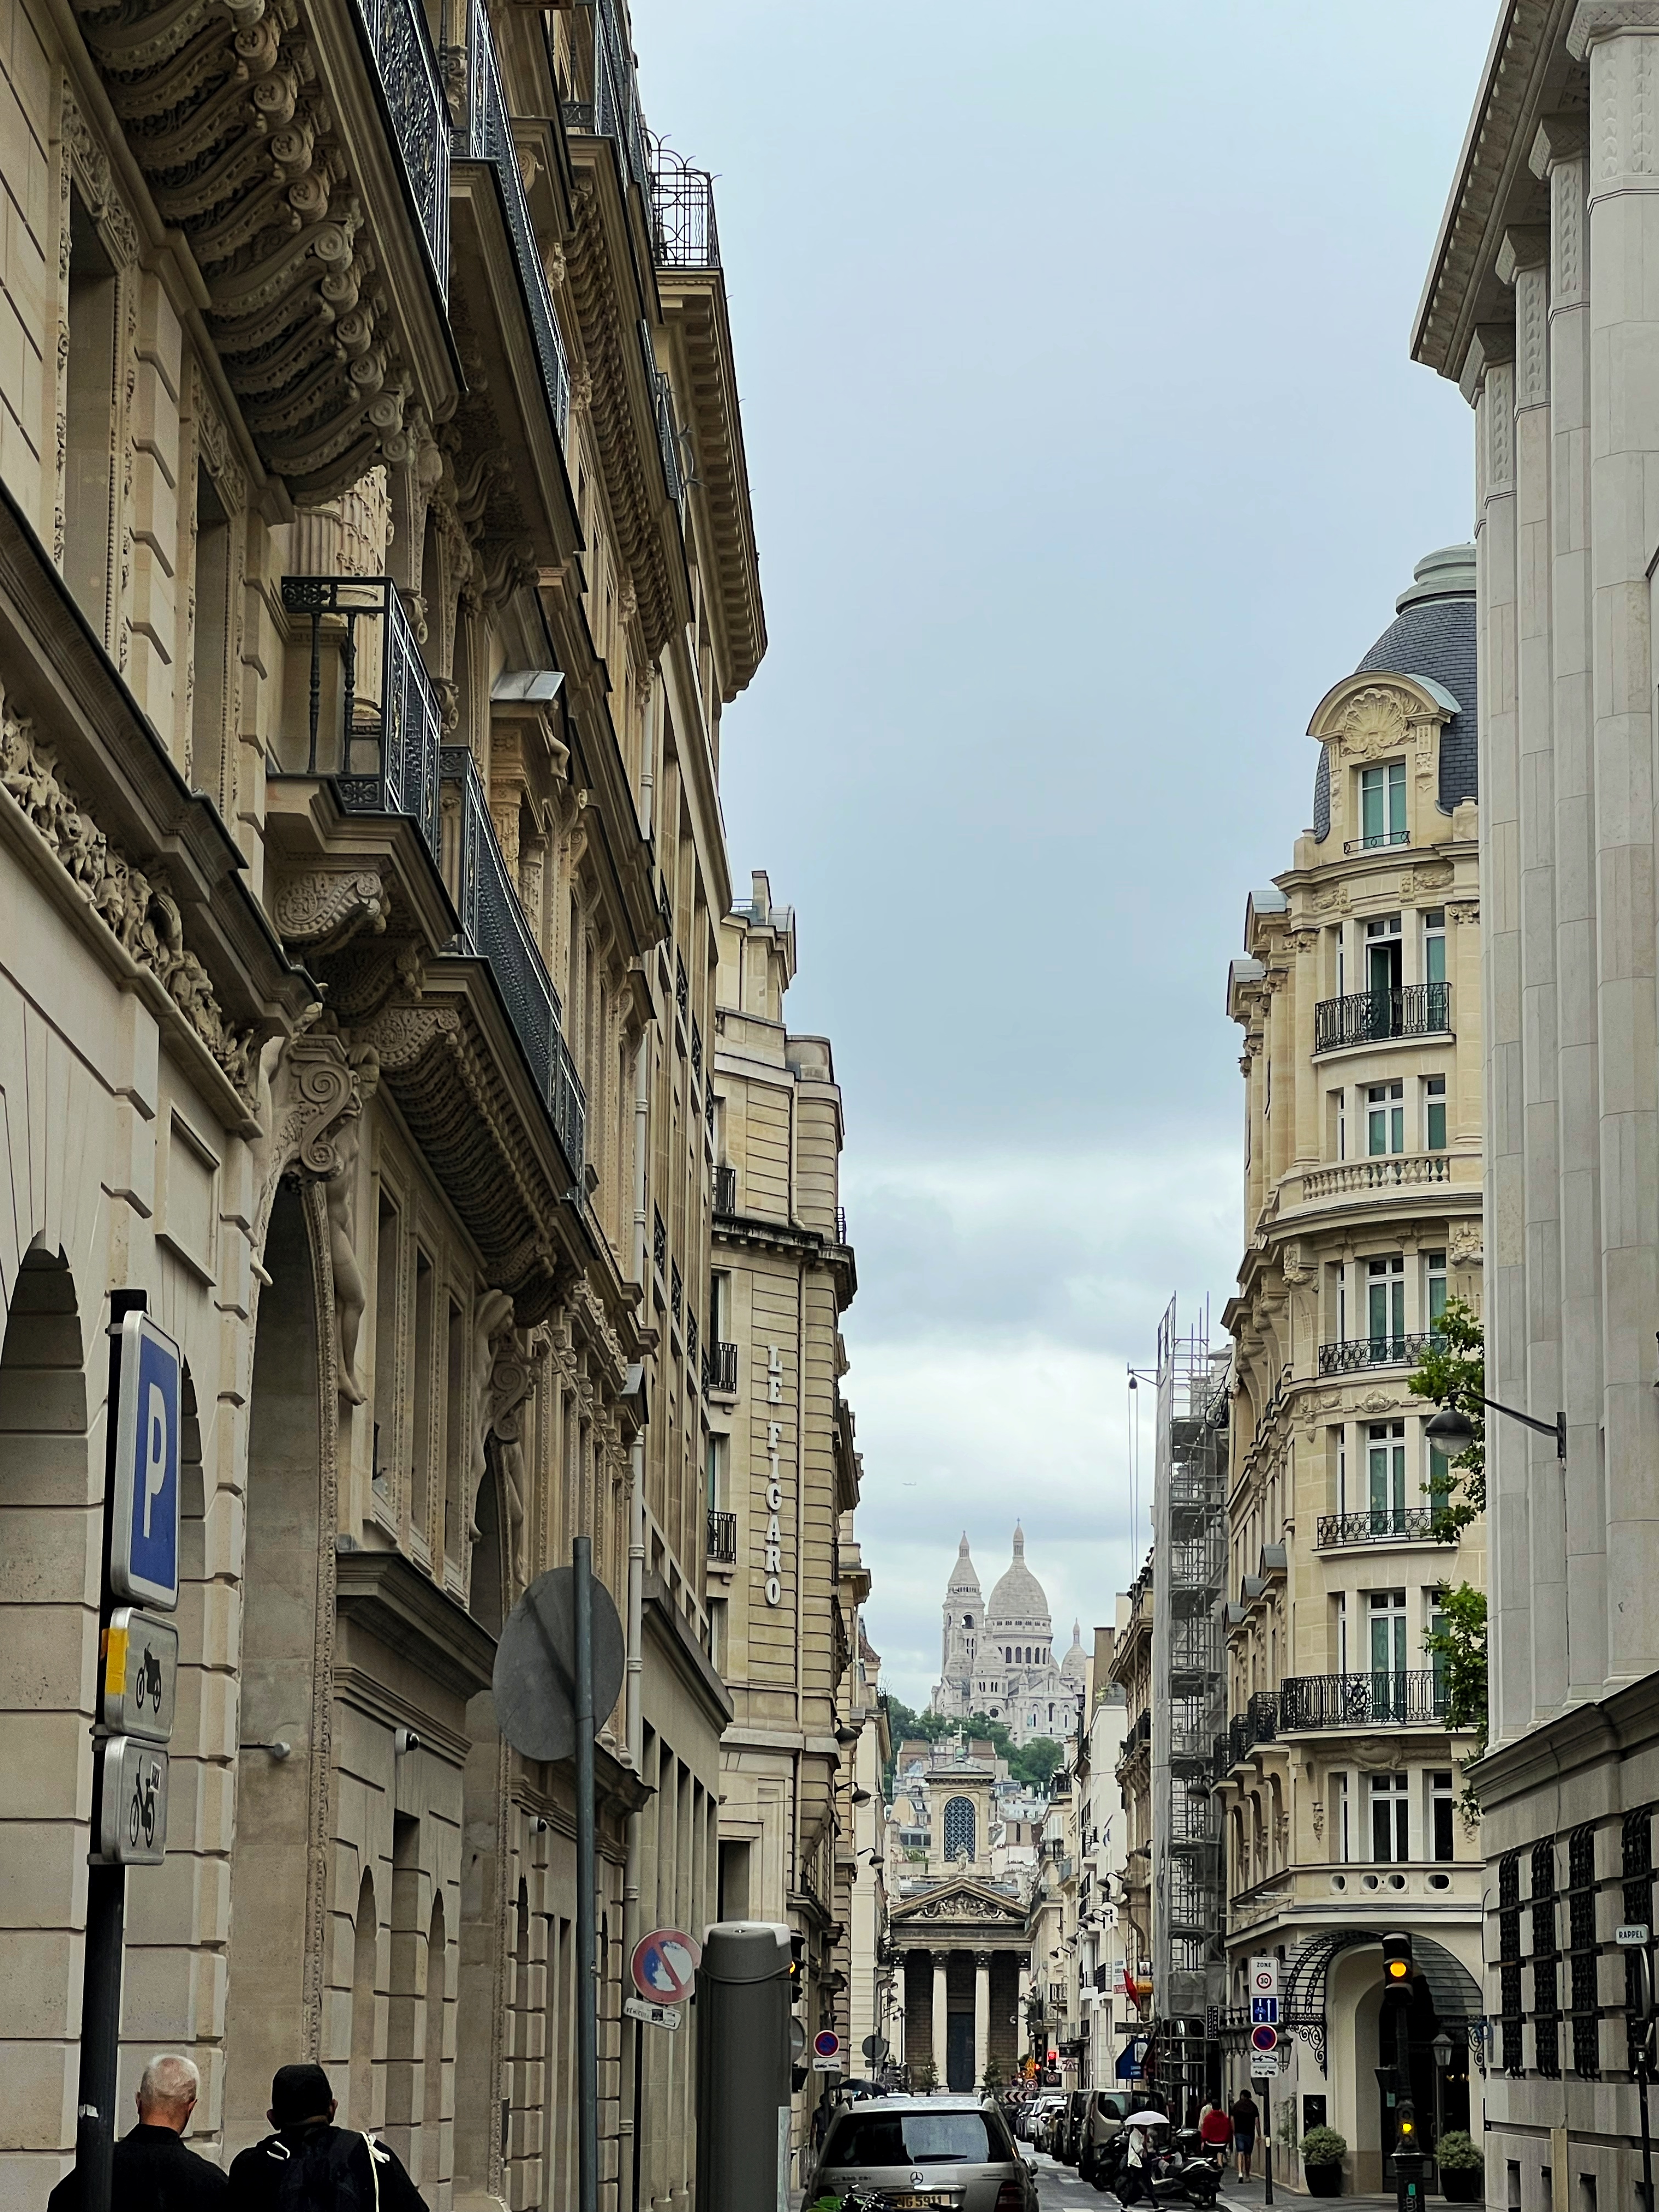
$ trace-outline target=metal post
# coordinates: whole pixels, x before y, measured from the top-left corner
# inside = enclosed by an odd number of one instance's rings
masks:
[[[82,2212],[111,2212],[124,1945],[125,1867],[89,1866],[77,2109],[76,2171]],[[121,1352],[119,1328],[127,1313],[147,1310],[147,1294],[141,1290],[113,1290],[110,1295],[109,1362],[106,1427],[106,1467],[100,1561],[100,1630],[107,1630],[112,1602],[110,1586],[111,1517],[118,1426],[116,1410]]]
[[[1644,2212],[1652,2212],[1653,2203],[1652,2166],[1649,2109],[1649,2086],[1650,2072],[1645,2049],[1638,2072],[1638,2079],[1643,2172],[1642,2191]]]
[[[1273,2204],[1273,2141],[1271,2127],[1271,2094],[1268,2078],[1263,2077],[1262,2118],[1264,2205],[1270,2206]]]
[[[641,2212],[641,2188],[642,2072],[643,2067],[643,2023],[635,2019],[634,2039],[634,2078],[631,2194],[631,2212]]]
[[[598,1966],[595,1956],[595,1875],[594,1741],[592,1632],[591,1538],[578,1535],[573,1541],[573,1592],[574,1602],[577,1923],[579,2111],[579,2212],[598,2212],[598,2133],[597,2026]]]

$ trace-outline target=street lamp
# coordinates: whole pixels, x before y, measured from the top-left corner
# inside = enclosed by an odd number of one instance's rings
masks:
[[[1451,2040],[1443,2029],[1434,2038],[1431,2046],[1436,2067],[1436,2114],[1435,2142],[1437,2155],[1443,2129],[1443,2085],[1446,2071],[1449,2065],[1453,2051]]]
[[[1473,1425],[1462,1412],[1448,1407],[1434,1415],[1425,1424],[1425,1435],[1453,1456],[1466,1449],[1474,1440]],[[1480,1403],[1516,1420],[1537,1432],[1554,1437],[1558,1459],[1565,1463],[1566,1456],[1566,1415],[1559,1411],[1551,1423],[1482,1395]]]

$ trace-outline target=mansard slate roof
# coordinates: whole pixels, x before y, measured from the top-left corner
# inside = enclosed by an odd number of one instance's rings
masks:
[[[1443,687],[1458,702],[1459,709],[1442,728],[1439,759],[1438,805],[1449,813],[1461,800],[1478,798],[1476,621],[1474,547],[1445,548],[1417,562],[1413,585],[1399,597],[1396,618],[1358,662],[1354,673],[1390,672],[1426,678]],[[1323,841],[1330,829],[1329,763],[1326,749],[1322,746],[1316,781],[1313,828],[1316,839]]]

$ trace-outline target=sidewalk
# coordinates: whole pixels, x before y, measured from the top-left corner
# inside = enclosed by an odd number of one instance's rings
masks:
[[[1299,2212],[1313,2205],[1367,2208],[1369,2212],[1392,2212],[1397,2203],[1395,2194],[1345,2194],[1338,2199],[1316,2199],[1298,2189],[1285,2187],[1281,2180],[1275,2179],[1275,2212],[1279,2205],[1294,2205]],[[1241,2182],[1233,2171],[1223,2181],[1218,2203],[1227,2212],[1260,2212],[1265,2202],[1263,2182],[1259,2173],[1248,2183]]]

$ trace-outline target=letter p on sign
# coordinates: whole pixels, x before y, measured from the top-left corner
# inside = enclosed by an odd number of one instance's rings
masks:
[[[113,1596],[167,1611],[175,1609],[179,1591],[182,1357],[178,1346],[142,1311],[125,1314],[118,1326],[114,1397],[109,1412],[112,1444],[112,1540],[109,1579]]]

